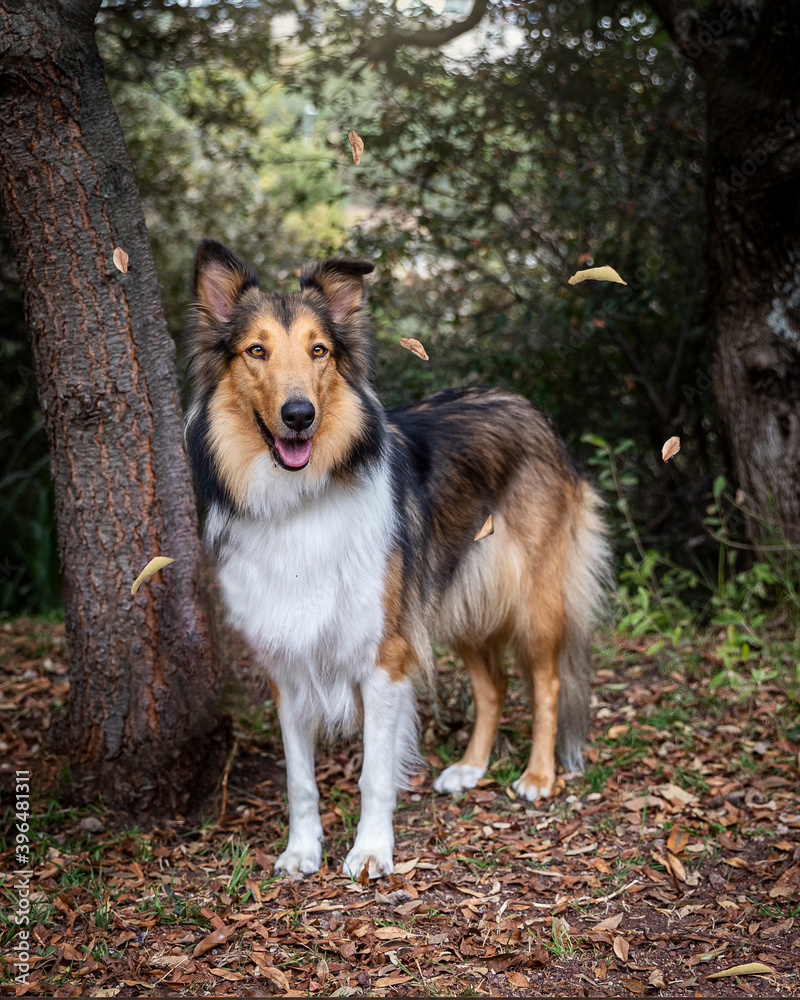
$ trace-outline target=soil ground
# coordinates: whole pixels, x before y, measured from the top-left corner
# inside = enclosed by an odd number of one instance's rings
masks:
[[[68,694],[62,627],[20,620],[0,625],[0,737],[5,755],[0,778],[7,795],[17,769],[31,770],[33,784],[31,970],[27,983],[14,983],[15,901],[14,812],[4,816],[2,976],[5,993],[32,996],[740,996],[800,995],[800,730],[796,692],[777,678],[736,691],[711,683],[718,671],[712,644],[684,656],[647,655],[648,641],[600,636],[592,726],[585,775],[560,782],[553,798],[533,805],[515,800],[508,787],[523,765],[529,745],[529,715],[517,684],[513,687],[490,771],[479,787],[453,800],[431,792],[433,776],[468,740],[469,686],[449,655],[441,655],[438,704],[423,699],[422,748],[429,768],[401,798],[396,820],[396,875],[363,885],[338,874],[358,817],[359,746],[357,740],[323,749],[317,764],[327,851],[321,873],[298,881],[273,876],[272,865],[286,839],[285,778],[277,723],[271,706],[237,707],[237,743],[226,780],[203,821],[181,817],[153,830],[127,829],[99,804],[78,811],[58,804],[59,760],[47,748],[47,733]],[[717,972],[759,962],[767,969],[711,978]],[[237,664],[244,690],[249,686],[246,657]]]

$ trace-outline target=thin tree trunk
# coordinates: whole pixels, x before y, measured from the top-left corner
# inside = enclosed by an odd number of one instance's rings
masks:
[[[29,330],[37,363],[39,394],[49,442],[63,576],[67,645],[71,683],[70,752],[76,781],[84,798],[101,792],[109,805],[140,817],[160,818],[202,797],[217,776],[226,741],[218,717],[222,678],[206,591],[190,474],[183,447],[173,345],[165,326],[158,284],[133,173],[92,32],[100,0],[1,0],[0,7],[0,189],[19,266]],[[130,585],[149,559],[158,553],[178,559],[132,597]],[[114,267],[111,254],[117,245],[129,252],[131,270],[125,275]]]

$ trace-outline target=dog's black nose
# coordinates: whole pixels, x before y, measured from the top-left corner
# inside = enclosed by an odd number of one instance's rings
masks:
[[[298,432],[307,429],[313,422],[315,418],[315,407],[310,400],[302,398],[294,398],[286,401],[281,408],[281,418],[287,427]]]

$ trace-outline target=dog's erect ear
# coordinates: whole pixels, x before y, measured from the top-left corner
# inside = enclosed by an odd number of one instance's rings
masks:
[[[246,289],[259,286],[258,277],[245,261],[230,251],[220,242],[210,239],[204,239],[198,245],[195,258],[195,269],[193,285],[193,293],[196,304],[205,309],[219,322],[227,322],[230,318],[237,300]]]
[[[362,306],[363,288],[363,277],[374,270],[374,265],[366,262],[331,259],[313,265],[301,276],[301,289],[318,288],[326,298],[333,321],[339,324],[345,324],[359,314]]]

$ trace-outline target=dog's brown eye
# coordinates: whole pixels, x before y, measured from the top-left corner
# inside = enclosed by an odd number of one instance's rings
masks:
[[[312,348],[312,357],[323,357],[329,353],[327,348],[324,345],[318,344]]]
[[[260,358],[265,356],[265,351],[262,345],[256,344],[246,349],[246,353],[254,357]]]

